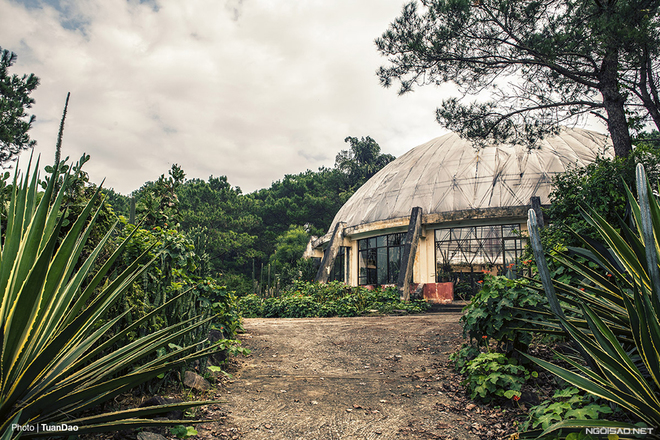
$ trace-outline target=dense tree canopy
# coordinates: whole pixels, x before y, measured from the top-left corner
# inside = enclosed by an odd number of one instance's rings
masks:
[[[311,235],[321,235],[326,232],[338,210],[359,187],[395,157],[381,153],[380,146],[369,136],[361,138],[347,137],[352,149],[339,152],[334,168],[321,168],[317,171],[308,170],[294,175],[285,175],[283,179],[273,182],[271,186],[245,195],[239,188],[231,186],[226,176],[211,177],[206,181],[198,179],[185,180],[185,173],[178,165],[173,166],[167,178],[164,174],[156,181],[146,183],[132,194],[136,202],[137,216],[149,228],[177,228],[195,243],[196,253],[200,256],[198,276],[239,275],[249,282],[255,267],[257,278],[262,267],[271,264],[273,272],[279,271],[281,282],[297,277],[299,273],[314,272],[314,268],[298,261]],[[116,213],[128,216],[129,199],[107,189],[106,194]]]
[[[348,137],[344,141],[349,143],[351,147],[349,150],[343,150],[336,156],[335,167],[342,171],[347,175],[349,184],[353,189],[357,189],[372,176],[387,164],[395,159],[394,156],[387,154],[381,154],[379,144],[368,136],[366,138]]]
[[[305,250],[309,240],[309,235],[303,226],[291,226],[287,231],[279,236],[276,242],[273,254],[270,257],[270,262],[274,267],[288,265],[293,266],[300,258]]]
[[[182,231],[191,235],[197,246],[198,252],[207,254],[209,261],[209,274],[215,276],[228,270],[246,272],[252,259],[263,259],[267,256],[258,245],[259,240],[257,235],[262,224],[261,218],[256,215],[256,201],[242,195],[240,188],[231,186],[225,176],[217,177],[211,176],[207,181],[193,179],[186,182],[178,189],[177,194],[180,201],[179,214]]]
[[[386,87],[399,80],[401,94],[410,91],[416,85],[454,83],[460,95],[444,100],[435,115],[441,124],[482,145],[495,141],[521,142],[532,146],[542,136],[556,131],[558,123],[573,121],[587,114],[595,115],[606,121],[617,156],[626,156],[631,150],[630,128],[651,120],[660,129],[660,118],[657,85],[659,38],[657,30],[660,2],[649,0],[547,0],[525,1],[499,0],[424,0],[407,4],[402,13],[376,42],[380,53],[388,57],[389,63],[378,71],[381,82]],[[465,103],[466,95],[481,99]]]
[[[28,132],[35,118],[34,114],[30,116],[25,112],[34,103],[34,99],[30,97],[30,93],[39,85],[39,79],[33,74],[20,76],[8,74],[8,69],[15,63],[17,56],[12,52],[0,48],[0,166],[12,161],[21,150],[34,146],[37,142],[30,139]]]
[[[180,221],[179,214],[179,199],[177,194],[179,187],[185,182],[185,172],[175,163],[168,173],[169,177],[162,174],[156,182],[147,182],[132,195],[137,199],[136,208],[137,217],[143,218],[145,227],[152,227],[156,226],[163,227],[174,226]]]

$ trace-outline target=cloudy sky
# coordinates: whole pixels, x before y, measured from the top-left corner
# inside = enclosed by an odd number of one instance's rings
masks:
[[[343,141],[346,136],[372,136],[385,152],[396,156],[445,132],[434,120],[434,110],[448,90],[426,87],[404,97],[397,96],[396,88],[383,89],[374,72],[386,61],[377,52],[373,42],[399,14],[405,0],[216,0],[148,0],[0,0],[0,47],[16,52],[18,60],[9,73],[35,73],[41,80],[31,112],[38,117],[31,133],[44,160],[52,161],[58,126],[67,92],[71,92],[62,155],[77,159],[84,151],[92,156],[86,167],[95,183],[107,178],[105,186],[126,194],[169,170],[174,162],[182,166],[189,178],[227,175],[230,183],[248,192],[267,186],[284,175],[334,164],[335,154],[349,146]],[[28,162],[25,152],[20,161]]]

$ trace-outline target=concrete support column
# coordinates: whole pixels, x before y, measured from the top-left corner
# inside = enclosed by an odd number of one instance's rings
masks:
[[[311,258],[315,255],[314,254],[313,242],[317,240],[319,238],[316,236],[311,236],[309,240],[308,241],[306,248],[302,256],[302,258],[309,259],[307,258]]]
[[[414,261],[421,234],[422,212],[422,207],[414,207],[411,212],[408,230],[406,235],[403,253],[401,260],[401,265],[397,285],[398,290],[402,301],[408,301],[410,298],[410,284],[412,280]]]
[[[338,222],[332,236],[323,258],[315,279],[316,282],[327,283],[330,273],[331,272],[340,247],[343,241],[343,235],[346,224],[345,222]]]

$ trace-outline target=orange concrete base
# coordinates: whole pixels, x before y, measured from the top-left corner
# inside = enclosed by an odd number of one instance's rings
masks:
[[[427,302],[443,304],[448,304],[454,301],[454,286],[452,282],[445,282],[441,283],[426,283],[423,287],[423,297]],[[418,284],[412,283],[410,289],[412,293],[417,288]]]

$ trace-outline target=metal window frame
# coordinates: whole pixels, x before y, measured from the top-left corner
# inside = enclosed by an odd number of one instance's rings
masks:
[[[436,282],[440,282],[438,266],[448,267],[463,265],[470,267],[470,273],[474,272],[474,266],[498,267],[511,269],[516,268],[517,262],[521,256],[524,246],[520,235],[514,235],[513,231],[520,230],[520,224],[500,224],[496,225],[479,225],[459,227],[439,228],[434,229],[435,269]],[[458,262],[456,258],[457,254],[461,256],[463,261]],[[437,239],[440,234],[445,235],[441,240]],[[445,233],[448,229],[449,235]],[[448,244],[446,247],[441,244]]]
[[[405,243],[406,232],[399,233],[383,234],[358,240],[357,263],[357,275],[358,285],[371,285],[394,284],[397,282],[398,272],[392,271],[391,256],[392,249],[399,249],[398,253],[399,271],[401,264],[401,257]],[[384,257],[385,261],[386,279],[384,283],[379,282],[378,276],[379,260],[379,250],[386,249]],[[363,253],[367,255],[371,253],[376,266],[373,268],[365,267],[366,271],[364,277],[362,274],[361,257]],[[365,261],[370,261],[368,256]]]

